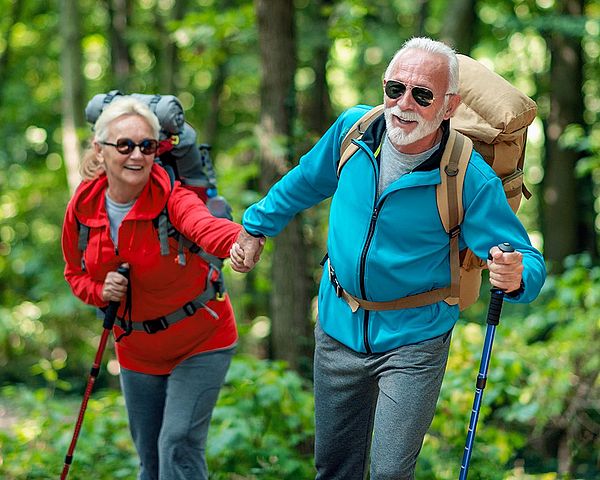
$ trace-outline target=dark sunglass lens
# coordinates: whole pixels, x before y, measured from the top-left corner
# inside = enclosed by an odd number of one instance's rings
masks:
[[[385,91],[387,96],[392,99],[396,99],[405,93],[406,89],[406,85],[402,83],[393,81],[390,81],[386,83]]]
[[[118,152],[124,154],[128,154],[132,152],[135,147],[135,143],[130,139],[119,139],[116,143],[116,148]]]
[[[156,140],[150,139],[146,139],[139,143],[141,152],[146,155],[153,154],[156,152],[157,148],[158,145]]]
[[[424,107],[430,106],[434,99],[434,96],[432,91],[428,89],[420,87],[414,87],[412,90],[412,94],[416,102],[420,105]]]

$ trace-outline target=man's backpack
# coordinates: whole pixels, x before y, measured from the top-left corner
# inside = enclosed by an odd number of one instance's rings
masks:
[[[440,165],[441,183],[436,189],[438,209],[445,229],[450,237],[450,256],[451,276],[450,295],[444,300],[450,304],[458,304],[462,311],[478,299],[481,283],[481,271],[487,265],[467,248],[459,252],[458,239],[463,218],[462,192],[465,172],[474,147],[501,179],[509,205],[516,212],[524,195],[528,199],[531,195],[522,182],[527,128],[533,122],[537,110],[535,102],[479,62],[465,55],[458,55],[460,73],[459,90],[462,101],[451,120],[450,135]],[[373,121],[383,114],[383,105],[379,105],[365,114],[352,126],[344,138],[340,148],[340,161],[338,165],[338,177],[343,166],[359,148],[352,140],[358,140]],[[439,301],[439,297],[432,292],[430,304]]]

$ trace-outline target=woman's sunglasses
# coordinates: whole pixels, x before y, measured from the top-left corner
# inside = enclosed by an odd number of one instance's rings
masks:
[[[407,89],[410,88],[412,96],[417,103],[418,104],[423,107],[427,107],[431,105],[435,98],[433,92],[428,88],[417,86],[411,86],[401,82],[393,80],[388,80],[384,86],[385,94],[391,99],[397,99],[404,95]]]
[[[143,139],[140,143],[136,143],[132,140],[128,138],[123,138],[118,140],[114,143],[99,141],[100,144],[105,145],[111,146],[115,147],[118,152],[125,155],[133,152],[136,147],[140,147],[139,148],[142,154],[147,155],[156,154],[158,147],[158,141],[153,139]]]

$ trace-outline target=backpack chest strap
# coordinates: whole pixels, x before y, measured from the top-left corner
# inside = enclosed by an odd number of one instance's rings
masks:
[[[193,316],[199,309],[203,308],[212,316],[217,320],[218,316],[216,312],[207,306],[207,302],[214,299],[225,299],[219,294],[217,286],[209,280],[207,283],[207,287],[202,293],[192,300],[187,303],[177,310],[166,315],[153,319],[137,322],[132,322],[127,324],[123,318],[117,318],[120,327],[126,330],[129,329],[133,331],[144,331],[149,334],[154,334],[160,331],[164,330],[188,317]]]

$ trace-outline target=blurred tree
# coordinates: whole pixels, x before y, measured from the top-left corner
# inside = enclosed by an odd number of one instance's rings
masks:
[[[62,94],[62,141],[67,179],[70,191],[74,192],[81,180],[79,169],[81,150],[77,132],[85,124],[83,116],[84,108],[83,94],[84,90],[84,78],[82,72],[81,30],[80,25],[81,16],[78,7],[78,2],[73,0],[61,0],[60,30],[62,38],[61,59]]]
[[[157,38],[159,42],[159,50],[157,53],[157,66],[160,70],[160,92],[165,92],[170,93],[176,91],[176,81],[180,67],[177,44],[172,37],[170,25],[173,22],[178,22],[182,20],[188,7],[186,0],[177,0],[168,12],[166,19],[162,16],[157,14],[155,17],[156,24]]]
[[[262,68],[260,134],[261,169],[260,186],[262,192],[266,193],[272,184],[290,169],[293,156],[291,141],[293,120],[295,113],[295,97],[294,79],[296,64],[296,56],[293,0],[256,0],[256,8],[261,62]],[[306,253],[307,249],[301,230],[301,218],[297,215],[273,241],[271,313],[271,346],[273,358],[286,360],[292,368],[298,369],[308,352],[305,346],[310,335],[308,291],[310,287],[310,279],[307,269]]]
[[[12,51],[11,37],[16,25],[20,20],[21,15],[23,8],[25,2],[17,0],[11,3],[10,10],[5,15],[5,21],[7,24],[5,38],[3,39],[4,47],[0,55],[0,104],[1,106],[3,97],[2,95],[3,87],[9,76],[8,68],[10,63],[10,59]]]
[[[566,143],[565,134],[570,126],[584,125],[583,80],[582,32],[569,29],[568,24],[556,22],[550,33],[548,41],[550,53],[550,108],[546,124],[546,145],[545,174],[543,184],[544,203],[543,207],[544,251],[546,258],[553,261],[554,268],[561,269],[562,261],[570,254],[586,251],[596,257],[597,251],[594,221],[587,212],[594,212],[593,198],[585,194],[591,189],[589,176],[578,180],[576,174],[576,164],[584,155],[579,145]],[[581,18],[584,7],[584,0],[560,0],[555,3],[556,13],[564,18],[568,16]]]
[[[313,76],[311,87],[307,89],[305,95],[301,95],[298,109],[304,126],[307,131],[317,136],[322,135],[330,125],[333,115],[327,79],[327,65],[330,57],[331,41],[329,37],[329,18],[334,6],[334,0],[316,0],[308,5],[302,12],[305,16],[306,27],[310,29],[311,35],[306,37],[307,43],[311,46],[307,50],[308,59],[306,64]],[[302,150],[306,149],[313,145],[307,145]],[[308,141],[312,144],[312,137]]]
[[[114,83],[112,87],[127,93],[130,83],[130,74],[132,61],[127,40],[127,37],[133,5],[131,0],[106,0],[109,17],[108,33],[111,55],[110,65],[113,73]]]
[[[475,10],[476,0],[456,0],[452,2],[448,2],[440,34],[440,40],[445,42],[452,46],[457,52],[469,55],[475,41],[476,28],[476,14]]]

